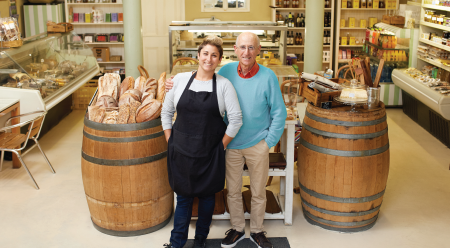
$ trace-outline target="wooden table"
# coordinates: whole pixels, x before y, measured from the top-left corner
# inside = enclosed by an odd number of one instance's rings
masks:
[[[0,117],[1,117],[9,113],[11,113],[11,117],[18,116],[20,113],[20,104],[19,99],[0,99]],[[21,164],[19,160],[16,155],[13,155],[13,168],[20,168]],[[16,118],[16,119],[11,120],[11,125],[14,125],[20,123],[20,118]],[[13,128],[12,131],[14,133],[20,133],[20,128]]]

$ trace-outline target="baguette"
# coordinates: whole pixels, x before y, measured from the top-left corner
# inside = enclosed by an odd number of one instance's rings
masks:
[[[107,124],[115,124],[117,123],[118,115],[119,115],[118,111],[109,111],[111,112],[106,112],[102,123]]]
[[[166,73],[167,72],[163,72],[160,77],[158,81],[157,93],[156,94],[156,99],[162,102],[164,102],[165,94],[166,93],[165,91]]]
[[[136,101],[132,103],[131,104],[130,109],[129,120],[128,118],[128,123],[136,123],[136,113],[138,108],[140,107],[141,103]]]
[[[117,124],[127,124],[130,114],[130,107],[131,107],[129,103],[128,103],[121,105],[119,108],[119,112],[118,117]]]
[[[96,110],[96,112],[93,120],[95,122],[102,123],[104,119],[106,111],[107,110],[103,107],[100,107],[97,112]]]
[[[130,93],[128,92],[121,96],[121,98],[119,100],[119,107],[123,105],[124,104],[131,104],[133,102],[140,102],[139,99],[140,101],[139,97],[132,93]]]
[[[126,78],[125,78],[120,86],[120,91],[119,98],[120,100],[120,96],[121,96],[127,91],[133,89],[135,79],[131,76],[130,76]]]
[[[161,112],[162,103],[158,100],[152,99],[147,98],[145,102],[137,109],[136,116],[136,123],[140,123],[152,120],[158,118]]]
[[[137,78],[134,83],[134,89],[136,89],[142,92],[143,92],[145,83],[146,81],[145,77],[141,76]]]
[[[142,97],[142,102],[144,102],[148,97],[152,99],[155,99],[155,92],[154,90],[150,92],[145,92]]]
[[[98,110],[99,110],[100,106],[89,106],[88,109],[88,114],[89,120],[93,121],[95,117]]]

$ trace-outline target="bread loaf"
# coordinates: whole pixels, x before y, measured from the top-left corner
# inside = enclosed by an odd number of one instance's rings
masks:
[[[163,72],[160,77],[158,81],[157,93],[156,94],[156,99],[162,101],[160,102],[164,102],[165,94],[166,93],[165,90],[166,72]]]
[[[99,97],[106,95],[113,97],[116,101],[118,99],[119,93],[118,91],[120,86],[120,75],[113,73],[106,73],[105,75],[99,78],[98,94],[98,98]]]
[[[145,102],[144,101],[138,109],[137,108],[136,118],[136,122],[139,123],[149,121],[158,118],[161,112],[161,109],[162,105],[161,101],[155,99],[151,99],[147,98]]]
[[[130,104],[130,106],[132,102],[140,102],[139,99],[140,101],[139,97],[132,93],[125,93],[124,96],[123,94],[119,100],[119,106],[122,106],[124,104]]]
[[[134,87],[134,89],[136,89],[142,92],[143,92],[146,80],[145,77],[141,76],[139,77],[135,80]]]
[[[130,77],[125,78],[120,86],[120,91],[119,98],[120,100],[120,96],[122,96],[125,92],[134,88],[134,81],[135,81],[133,77],[129,76]]]
[[[119,115],[118,111],[112,111],[110,112],[106,112],[102,123],[107,124],[115,124],[117,123],[118,115]]]
[[[128,103],[124,104],[119,107],[119,112],[118,117],[117,124],[127,124],[130,114],[130,109],[131,105]]]
[[[155,90],[156,89],[158,84],[157,85],[157,80],[153,78],[148,78],[150,79],[147,79],[145,83],[144,88],[148,88],[149,87],[154,86]]]
[[[155,99],[155,95],[154,91],[149,92],[151,93],[147,92],[145,92],[142,97],[142,102],[144,102],[148,97],[152,99]]]
[[[100,107],[95,113],[93,120],[95,122],[101,123],[103,122],[106,111],[107,110],[103,107]]]
[[[97,99],[96,106],[108,108],[109,107],[117,107],[118,105],[117,101],[112,97],[108,95],[103,95]]]
[[[100,106],[89,106],[88,109],[88,114],[89,120],[93,121],[95,117],[97,111],[99,110]]]
[[[125,93],[130,93],[135,95],[138,99],[138,101],[141,101],[142,93],[142,92],[136,89],[132,89],[130,90],[129,90]]]
[[[140,107],[141,103],[136,101],[132,103],[131,104],[130,109],[129,120],[128,118],[128,123],[136,123],[136,113],[138,108]]]

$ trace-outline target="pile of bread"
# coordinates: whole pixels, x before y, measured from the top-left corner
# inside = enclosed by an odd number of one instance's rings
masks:
[[[164,71],[161,75],[158,81],[153,78],[148,78],[141,76],[135,80],[132,76],[125,78],[121,84],[119,74],[111,73],[107,73],[99,79],[97,98],[96,102],[91,104],[88,108],[88,116],[91,121],[108,124],[117,124],[140,123],[156,119],[160,116],[162,105],[165,95],[165,82],[166,74]]]

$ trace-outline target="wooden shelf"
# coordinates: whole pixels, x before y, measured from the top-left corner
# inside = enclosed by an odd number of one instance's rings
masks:
[[[432,41],[421,38],[420,37],[419,41],[435,47],[448,51],[450,51],[450,46],[443,45]]]
[[[286,48],[303,48],[306,46],[302,45],[290,45],[286,46]]]
[[[358,48],[361,47],[362,49],[363,45],[339,45],[339,47],[349,48],[354,47]]]
[[[95,26],[104,25],[123,25],[123,22],[112,22],[108,23],[110,22],[98,23],[83,23],[75,22],[70,24],[75,25],[97,25]]]
[[[298,11],[303,10],[303,11],[307,9],[305,8],[273,8],[276,9],[278,11]],[[330,11],[333,9],[331,8],[324,8],[325,11]]]
[[[448,66],[446,66],[441,63],[437,61],[431,60],[430,59],[418,58],[419,59],[423,61],[431,64],[443,69],[447,71],[450,71],[450,67]]]
[[[84,43],[87,45],[124,45],[124,42],[94,42],[92,43]]]
[[[444,25],[435,24],[423,21],[422,22],[421,20],[420,25],[422,25],[438,29],[446,31],[450,31],[450,27],[442,26]]]
[[[422,4],[417,2],[409,1],[406,3],[409,5],[415,6],[419,6],[419,8]]]
[[[339,58],[338,63],[347,63],[352,61],[352,59],[340,59]]]
[[[429,4],[423,4],[422,6],[423,8],[432,9],[445,11],[449,11],[450,13],[450,7],[442,6],[435,5]]]
[[[123,61],[111,61],[107,62],[96,62],[99,64],[125,64],[125,62]]]
[[[349,30],[365,30],[368,28],[354,28],[344,27],[340,27],[340,29]]]
[[[68,5],[73,6],[77,6],[77,5],[81,6],[90,5],[88,6],[97,5],[111,5],[115,6],[114,5],[120,6],[124,5],[121,3],[65,3]]]
[[[346,11],[381,11],[394,10],[392,9],[387,9],[385,8],[381,9],[365,8],[341,8],[341,10]]]

